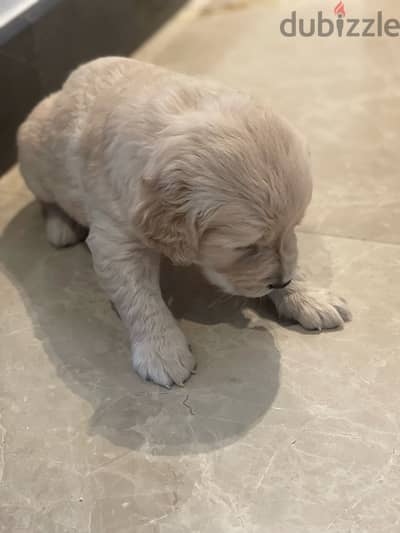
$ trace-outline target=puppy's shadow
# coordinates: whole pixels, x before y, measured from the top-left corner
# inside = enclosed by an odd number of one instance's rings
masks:
[[[0,241],[0,260],[4,272],[19,292],[33,324],[35,334],[66,386],[92,405],[93,413],[87,424],[87,433],[104,437],[116,445],[132,449],[146,448],[149,453],[164,455],[201,453],[231,443],[262,421],[278,390],[279,382],[280,357],[271,335],[265,330],[249,327],[244,311],[248,304],[245,300],[227,297],[208,285],[198,272],[192,269],[175,268],[163,261],[161,280],[165,299],[184,329],[198,362],[197,372],[184,387],[168,391],[150,383],[144,383],[131,368],[129,346],[126,331],[97,282],[87,247],[83,244],[69,249],[55,250],[46,242],[40,209],[36,203],[31,203],[20,211],[6,227]]]

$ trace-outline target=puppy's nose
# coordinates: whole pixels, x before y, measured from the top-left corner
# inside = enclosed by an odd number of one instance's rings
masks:
[[[292,280],[290,279],[285,283],[281,284],[277,284],[269,285],[268,288],[276,290],[278,289],[282,289],[286,287],[290,284]]]

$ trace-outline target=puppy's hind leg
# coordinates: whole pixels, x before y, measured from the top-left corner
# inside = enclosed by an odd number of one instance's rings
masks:
[[[45,218],[47,240],[53,245],[58,248],[71,246],[86,239],[87,234],[87,230],[72,219],[60,208],[54,204],[43,204],[43,210]]]

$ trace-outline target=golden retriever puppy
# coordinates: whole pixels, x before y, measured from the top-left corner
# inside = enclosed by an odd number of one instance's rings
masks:
[[[20,168],[27,185],[44,207],[48,241],[58,247],[72,245],[86,237],[100,282],[115,305],[129,333],[132,349],[133,366],[142,377],[167,387],[185,382],[196,365],[186,340],[162,298],[159,285],[160,254],[164,254],[177,264],[198,264],[210,281],[228,293],[252,297],[270,295],[281,316],[293,319],[309,329],[336,328],[351,317],[344,301],[326,293],[318,296],[308,291],[296,274],[297,252],[295,228],[300,222],[311,199],[312,186],[307,148],[300,135],[280,116],[247,96],[218,84],[199,80],[131,59],[111,57],[96,60],[80,67],[72,73],[60,90],[39,103],[19,129],[18,138]]]

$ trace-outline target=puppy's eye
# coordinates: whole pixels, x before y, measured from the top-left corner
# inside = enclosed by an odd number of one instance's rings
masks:
[[[242,247],[237,247],[236,250],[237,250],[244,254],[248,256],[252,256],[257,254],[259,250],[259,247],[255,244],[253,244],[248,246]]]

